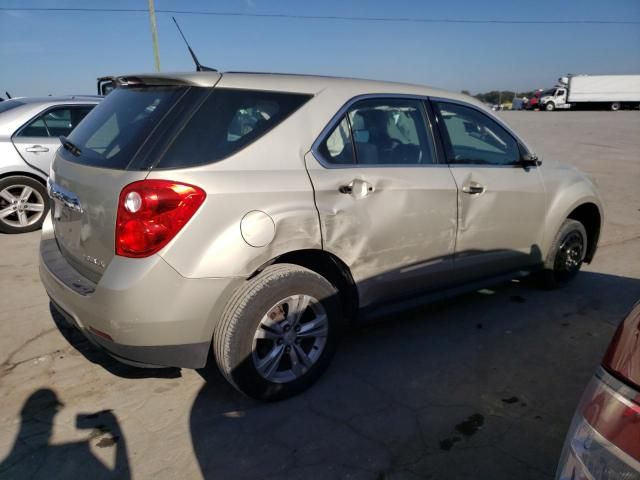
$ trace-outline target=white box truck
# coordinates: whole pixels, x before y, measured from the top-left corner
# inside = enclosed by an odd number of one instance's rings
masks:
[[[543,93],[540,100],[540,108],[550,112],[556,109],[566,109],[579,107],[600,108],[605,108],[615,111],[625,108],[638,108],[640,104],[640,75],[570,75],[558,78],[559,84],[555,87]]]

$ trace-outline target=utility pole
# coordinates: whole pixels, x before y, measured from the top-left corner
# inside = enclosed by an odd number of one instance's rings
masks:
[[[150,22],[152,37],[154,53],[155,65],[156,71],[160,72],[160,58],[159,54],[158,41],[156,20],[154,2],[154,0],[148,0],[149,8]]]

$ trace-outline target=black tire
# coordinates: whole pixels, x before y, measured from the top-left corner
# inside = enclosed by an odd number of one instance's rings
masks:
[[[584,260],[588,246],[588,239],[585,227],[581,222],[571,219],[566,219],[561,226],[554,240],[544,265],[544,269],[540,276],[541,285],[546,288],[552,289],[562,287],[572,280],[577,275]]]
[[[611,111],[617,111],[621,110],[621,106],[620,102],[612,102],[610,106]]]
[[[555,109],[555,104],[553,102],[549,102],[544,105],[546,111],[554,111]]]
[[[43,206],[41,212],[26,212],[28,216],[33,215],[33,220],[24,226],[16,225],[19,221],[18,214],[14,213],[7,217],[0,218],[0,232],[12,234],[23,233],[39,230],[42,226],[50,207],[48,194],[44,185],[38,181],[30,177],[19,175],[13,175],[0,179],[0,193],[7,191],[17,192],[23,187],[29,187],[35,191],[29,195],[28,203],[34,203],[34,200],[41,201]],[[5,198],[0,197],[0,211],[12,206],[12,203]]]
[[[228,303],[214,332],[213,349],[217,365],[221,372],[232,385],[241,392],[253,398],[264,401],[280,400],[298,394],[312,385],[327,368],[334,353],[342,326],[342,316],[337,290],[323,277],[308,269],[293,264],[277,264],[268,267],[236,291]],[[318,300],[314,305],[320,305],[325,310],[328,321],[328,329],[321,352],[313,364],[300,376],[290,381],[282,382],[271,381],[263,376],[258,370],[255,363],[254,336],[267,314],[273,312],[273,308],[283,300],[293,295],[308,295]],[[282,322],[288,322],[288,310]],[[280,358],[288,363],[283,354]],[[275,349],[275,341],[270,348]],[[278,360],[279,365],[283,360]]]

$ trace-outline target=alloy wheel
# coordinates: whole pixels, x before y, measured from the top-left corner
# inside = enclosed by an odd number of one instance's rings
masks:
[[[264,379],[276,383],[287,383],[295,380],[305,375],[319,359],[326,345],[329,328],[329,322],[327,314],[321,303],[313,297],[305,294],[297,294],[281,300],[268,310],[261,320],[253,338],[252,360],[257,371]]]
[[[0,221],[9,226],[16,228],[25,228],[38,222],[41,218],[45,209],[45,201],[41,194],[34,188],[26,185],[19,184],[15,184],[7,187],[0,191]]]
[[[564,276],[572,276],[580,269],[584,256],[584,240],[581,234],[576,231],[572,231],[563,240],[558,251],[555,261],[555,270],[560,274]]]

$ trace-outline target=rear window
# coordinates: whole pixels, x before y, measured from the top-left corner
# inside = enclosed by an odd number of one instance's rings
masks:
[[[125,169],[154,128],[177,101],[189,88],[183,87],[155,87],[151,88],[118,88],[108,95],[79,125],[69,136],[69,140],[81,150],[80,156],[75,157],[63,149],[59,151],[68,160],[97,167]]]
[[[10,110],[19,106],[24,105],[24,103],[15,99],[11,99],[9,100],[1,101],[0,104],[0,113]]]
[[[223,159],[237,152],[258,139],[275,127],[304,104],[312,96],[300,94],[265,91],[241,90],[216,88],[190,119],[158,163],[156,168],[181,168],[210,163]]]

